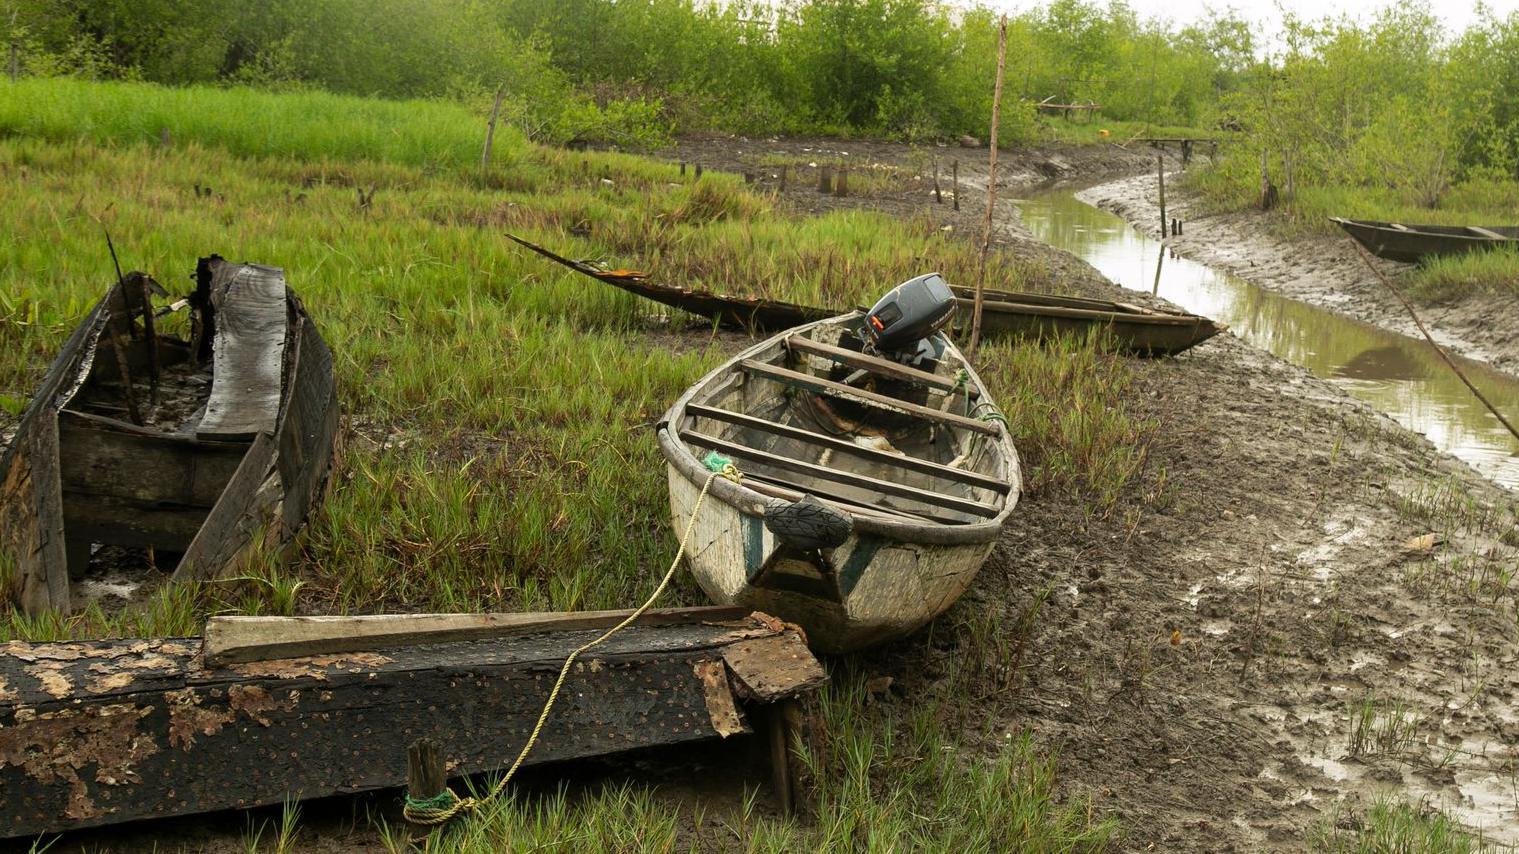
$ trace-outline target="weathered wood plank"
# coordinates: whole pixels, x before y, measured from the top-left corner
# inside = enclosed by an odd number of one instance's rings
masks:
[[[301,526],[322,495],[333,463],[338,422],[339,404],[333,370],[333,358],[330,350],[300,302],[292,295],[292,322],[295,326],[286,382],[289,390],[279,425],[277,465],[285,493],[282,509],[284,532],[292,534]]]
[[[1489,239],[1501,241],[1509,241],[1514,239],[1489,229],[1480,226],[1468,225],[1466,229],[1477,235]]]
[[[943,508],[992,519],[1003,511],[999,507],[972,500],[884,480],[844,470],[816,464],[753,448],[690,430],[682,430],[679,435],[684,440],[696,445],[828,481],[907,499],[934,507]]]
[[[980,396],[980,390],[968,387],[963,388],[953,380],[878,357],[819,342],[801,335],[793,335],[786,339],[786,346],[793,351],[820,356],[834,362],[863,370],[884,377],[916,384],[947,393],[963,391],[973,398]]]
[[[283,358],[287,335],[287,306],[283,271],[278,268],[247,264],[232,264],[217,258],[211,262],[212,277],[209,297],[214,309],[213,368],[212,392],[197,432],[202,437],[250,439],[259,432],[274,432],[280,407]]]
[[[203,515],[201,524],[184,549],[184,553],[173,577],[173,581],[210,580],[226,575],[235,556],[250,544],[261,529],[275,522],[280,490],[278,481],[271,482],[276,442],[272,434],[260,433],[255,438],[211,510]]]
[[[747,373],[819,394],[852,401],[942,424],[970,430],[989,435],[997,435],[1001,429],[995,424],[926,407],[893,397],[855,388],[833,381],[751,359],[745,359],[737,366]]]
[[[603,629],[616,625],[633,612],[626,610],[578,612],[457,614],[412,614],[278,617],[212,617],[206,624],[203,654],[209,666],[278,658],[343,652],[370,651],[435,642],[494,639],[548,631]],[[685,608],[653,609],[641,615],[635,626],[662,626],[737,620],[747,617],[751,609],[731,606],[706,606]]]
[[[149,818],[252,806],[404,785],[407,747],[421,737],[434,740],[455,776],[499,769],[510,763],[528,735],[566,654],[598,633],[588,630],[548,633],[511,639],[422,645],[389,651],[326,655],[208,669],[200,662],[196,638],[0,645],[0,836],[15,837]],[[747,728],[720,674],[727,648],[746,641],[789,635],[777,675],[755,674],[763,658],[744,659],[745,683],[771,686],[767,696],[787,696],[816,687],[816,674],[792,678],[800,637],[767,617],[722,623],[629,628],[589,654],[574,668],[537,746],[525,762],[530,765],[714,738]]]
[[[847,440],[811,431],[791,425],[780,424],[745,414],[694,403],[686,406],[686,414],[788,438],[854,455],[864,459],[991,490],[1006,495],[1012,488],[1008,482],[969,471],[939,464],[902,454],[897,454],[859,445]]]
[[[163,504],[208,509],[214,505],[250,446],[246,443],[197,440],[146,429],[112,429],[108,419],[87,417],[66,410],[58,416],[62,484],[65,491],[113,497],[138,503],[146,513]]]

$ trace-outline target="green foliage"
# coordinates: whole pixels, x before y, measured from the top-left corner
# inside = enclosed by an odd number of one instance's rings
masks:
[[[750,133],[823,132],[887,134],[912,140],[988,132],[997,44],[997,14],[985,7],[963,9],[939,0],[804,0],[789,4],[687,0],[508,0],[493,5],[467,0],[276,0],[260,3],[98,0],[81,6],[68,0],[12,0],[18,15],[8,29],[28,76],[142,79],[165,84],[240,84],[284,90],[306,88],[391,98],[450,97],[479,110],[503,87],[507,120],[533,139],[559,144],[575,138],[641,148],[663,144],[671,131],[712,127]],[[1084,0],[1060,0],[1008,20],[1008,67],[1000,139],[1015,145],[1040,135],[1034,101],[1091,99],[1106,105],[1105,118],[1189,124],[1203,120],[1213,95],[1231,85],[1239,53],[1249,53],[1248,30],[1237,18],[1211,19],[1207,27],[1175,31],[1155,22],[1141,22],[1128,6]]]

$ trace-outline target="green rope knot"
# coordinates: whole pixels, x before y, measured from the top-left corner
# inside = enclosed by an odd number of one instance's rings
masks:
[[[742,473],[734,463],[732,459],[719,454],[715,451],[709,451],[701,461],[704,467],[709,471],[736,483],[742,478]]]
[[[443,810],[453,805],[460,798],[450,789],[446,788],[438,794],[428,798],[418,799],[406,794],[404,801],[406,810],[419,811]]]

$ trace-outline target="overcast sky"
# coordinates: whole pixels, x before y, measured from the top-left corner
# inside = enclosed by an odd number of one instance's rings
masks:
[[[1376,11],[1389,4],[1386,0],[1168,0],[1155,4],[1134,0],[1128,1],[1142,19],[1156,16],[1169,18],[1178,24],[1183,25],[1204,17],[1209,9],[1226,10],[1231,8],[1242,16],[1258,25],[1257,32],[1268,37],[1278,32],[1283,9],[1305,19],[1314,20],[1330,15],[1337,16],[1343,13],[1362,20],[1371,20]],[[1477,19],[1476,3],[1468,0],[1434,0],[1429,5],[1444,21],[1448,30],[1459,32]],[[987,5],[1013,12],[1044,5],[1046,0],[983,0]],[[1519,0],[1488,0],[1487,7],[1503,18],[1519,9]]]

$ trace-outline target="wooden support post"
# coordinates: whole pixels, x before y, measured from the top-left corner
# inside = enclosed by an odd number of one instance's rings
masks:
[[[958,161],[956,158],[952,163],[952,206],[954,211],[958,212],[960,209],[958,197]]]
[[[141,426],[143,422],[142,415],[137,403],[128,361],[127,349],[112,319],[107,322],[106,334],[110,339],[119,370],[119,379],[122,384],[124,397],[130,419],[133,424]],[[130,323],[129,314],[125,322]]]
[[[786,700],[769,707],[766,711],[769,758],[773,788],[778,806],[783,816],[789,817],[794,814],[795,803],[794,779],[791,765],[792,733],[784,708]]]
[[[827,165],[819,166],[819,177],[817,189],[819,193],[828,194],[832,193],[832,167]]]
[[[933,161],[933,186],[936,203],[942,205],[943,202],[939,179],[939,169],[936,157]]]
[[[848,167],[841,164],[839,167],[834,187],[834,195],[837,197],[845,197],[848,193],[847,185]]]
[[[752,185],[755,180],[755,174],[751,171],[745,170],[743,174],[744,181],[746,185]]]
[[[1158,173],[1159,199],[1159,208],[1161,224],[1160,234],[1163,239],[1167,234],[1167,222],[1165,196],[1164,167],[1164,157],[1163,153],[1157,153]]]
[[[152,300],[152,280],[146,275],[137,276],[143,307],[142,317],[149,359],[150,401],[153,405],[157,404],[161,365],[160,343],[156,334]]]
[[[701,164],[697,163],[694,168],[694,175],[695,179],[699,181],[701,179],[703,172],[703,168]]]
[[[990,129],[989,164],[985,226],[980,258],[979,273],[976,285],[969,346],[970,352],[973,356],[978,347],[980,337],[986,275],[987,257],[990,250],[995,205],[996,183],[996,164],[998,148],[998,130],[1005,65],[1006,35],[1006,16],[1002,15],[999,26],[998,53]]]
[[[779,192],[783,194],[786,191],[788,179],[789,166],[786,164],[782,164],[779,179]]]
[[[446,770],[437,742],[430,738],[424,737],[415,740],[409,746],[407,752],[407,796],[414,801],[427,801],[443,793],[446,786]],[[419,830],[425,829],[418,825]]]
[[[679,165],[679,174],[682,178],[686,175],[687,169],[687,165],[685,161],[681,161]]]
[[[496,92],[492,109],[489,116],[481,161],[481,176],[482,180],[486,177],[489,159],[492,150],[494,133],[500,109],[505,93],[505,84],[501,84]]]

